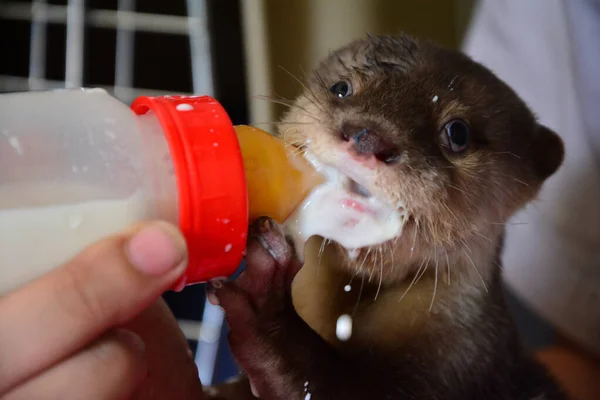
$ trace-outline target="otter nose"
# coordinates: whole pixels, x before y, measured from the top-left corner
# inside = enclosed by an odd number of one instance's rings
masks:
[[[375,156],[378,160],[388,164],[399,160],[399,151],[394,145],[383,139],[378,128],[361,124],[347,122],[342,125],[341,134],[342,139],[352,143],[353,150],[358,154],[367,156],[371,155]]]

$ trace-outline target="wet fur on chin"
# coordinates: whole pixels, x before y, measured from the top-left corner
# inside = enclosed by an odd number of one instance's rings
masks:
[[[344,144],[340,131],[346,122],[368,125],[379,140],[368,142],[376,151],[394,149],[399,155],[392,164],[378,163],[369,178],[368,191],[391,204],[403,204],[411,216],[401,238],[363,250],[353,261],[335,244],[322,245],[321,238],[312,238],[307,245],[302,269],[280,227],[265,218],[254,224],[248,252],[247,269],[239,279],[212,289],[224,309],[230,328],[230,343],[235,357],[264,399],[303,399],[310,392],[313,399],[566,399],[543,369],[524,353],[503,297],[500,264],[504,223],[519,209],[535,198],[543,182],[561,166],[564,150],[560,137],[539,122],[514,92],[485,68],[461,54],[401,35],[360,39],[332,53],[318,66],[303,92],[282,120],[279,131],[287,142],[308,150],[324,162],[336,166]],[[445,123],[455,118],[467,121],[472,131],[472,143],[462,154],[448,154],[438,142]],[[341,343],[335,336],[335,320],[341,313],[353,314],[354,328],[350,341]],[[328,88],[341,79],[352,83],[353,95],[343,99],[332,97]],[[342,290],[352,280],[352,293]]]

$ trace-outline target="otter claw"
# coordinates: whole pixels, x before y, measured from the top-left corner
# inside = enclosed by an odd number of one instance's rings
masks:
[[[260,244],[271,256],[275,260],[279,266],[283,266],[289,264],[292,260],[294,256],[293,248],[291,247],[286,238],[283,228],[273,220],[267,217],[261,217],[254,222],[250,229],[249,239],[256,239]]]

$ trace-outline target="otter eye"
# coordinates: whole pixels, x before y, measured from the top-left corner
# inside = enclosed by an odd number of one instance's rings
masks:
[[[346,97],[352,94],[352,88],[351,84],[347,81],[339,81],[330,87],[330,92],[336,96],[341,99]]]
[[[452,120],[444,126],[441,139],[442,141],[442,146],[455,153],[459,153],[463,151],[469,146],[470,127],[463,120]]]

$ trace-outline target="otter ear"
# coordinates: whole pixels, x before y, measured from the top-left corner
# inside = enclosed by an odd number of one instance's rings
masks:
[[[564,147],[562,139],[552,130],[542,125],[538,124],[537,131],[532,146],[532,159],[536,173],[541,180],[545,180],[557,171],[563,162],[564,156]]]

